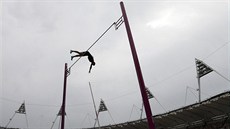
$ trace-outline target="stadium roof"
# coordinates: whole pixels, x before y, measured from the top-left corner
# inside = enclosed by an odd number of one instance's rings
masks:
[[[154,121],[157,129],[176,129],[190,127],[202,126],[203,125],[213,123],[220,121],[224,121],[228,120],[229,122],[230,110],[230,91],[225,92],[212,97],[199,103],[197,103],[181,108],[162,114],[157,115],[153,116]],[[147,121],[146,119],[140,119],[142,120],[138,120],[119,124],[106,126],[101,127],[101,129],[146,129],[148,128]]]

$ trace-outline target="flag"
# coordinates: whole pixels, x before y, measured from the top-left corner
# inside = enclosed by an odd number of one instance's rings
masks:
[[[107,111],[108,110],[103,100],[101,98],[99,109],[98,113],[99,112]]]
[[[151,93],[147,87],[146,86],[146,91],[148,99],[154,98],[153,94]]]
[[[197,78],[200,78],[205,75],[213,71],[213,69],[207,65],[202,61],[198,59],[195,59],[196,66],[197,72]]]
[[[16,112],[17,113],[22,114],[26,114],[25,103],[24,101]]]
[[[61,107],[57,115],[57,116],[61,116],[62,114],[62,105]],[[65,114],[66,116],[66,111]]]

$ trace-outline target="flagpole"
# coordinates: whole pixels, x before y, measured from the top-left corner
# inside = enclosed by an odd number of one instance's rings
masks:
[[[150,106],[146,92],[144,81],[142,74],[142,73],[139,62],[136,50],[134,43],[134,42],[131,31],[128,20],[125,9],[123,2],[120,2],[120,5],[124,20],[127,33],[129,41],[132,54],[134,63],[135,65],[137,75],[140,88],[143,101],[145,109],[148,122],[148,125],[149,129],[155,129],[155,125],[153,120],[152,118],[152,114]]]
[[[142,119],[143,109],[144,106],[142,101],[142,106],[141,110],[140,121]]]
[[[26,113],[25,115],[27,127],[27,129],[29,129],[28,126],[28,121]]]
[[[65,125],[64,127],[65,123],[65,110],[66,96],[66,90],[67,76],[68,76],[67,73],[68,75],[67,63],[65,63],[64,74],[64,78],[63,93],[63,97],[62,106],[61,119],[62,117],[61,122],[61,129],[64,129]]]
[[[197,73],[198,85],[198,93],[199,97],[198,101],[200,104],[201,100],[201,93],[200,82],[200,78],[201,76],[199,72],[200,72],[199,68],[198,61],[201,62],[201,61],[195,58],[196,69]],[[202,63],[203,63],[203,62],[202,61]]]
[[[196,78],[198,79],[198,88],[199,100],[199,104],[201,101],[201,92],[200,81],[200,77]]]
[[[100,129],[100,125],[98,117],[99,112],[97,113],[96,107],[93,94],[90,82],[89,81],[89,85],[90,89],[93,102],[96,116],[96,120],[98,123],[99,129]],[[95,124],[94,125],[95,127]]]
[[[25,115],[26,120],[27,128],[28,129],[28,121],[26,112],[25,103],[25,99],[24,102],[22,103],[24,103]]]

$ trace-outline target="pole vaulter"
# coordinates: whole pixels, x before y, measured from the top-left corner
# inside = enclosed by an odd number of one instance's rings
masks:
[[[145,109],[148,122],[149,129],[155,129],[155,125],[153,120],[152,118],[152,114],[146,91],[144,82],[140,66],[137,54],[134,43],[131,31],[128,20],[123,2],[120,2],[120,5],[122,13],[122,17],[119,18],[117,22],[115,22],[112,24],[110,26],[93,44],[87,49],[87,51],[99,41],[104,35],[112,26],[115,26],[115,30],[117,30],[121,25],[124,21],[126,29],[129,41],[132,54],[135,67],[137,75],[141,93]],[[62,114],[61,129],[64,129],[65,119],[65,112],[66,94],[66,88],[67,78],[70,74],[71,68],[76,64],[74,63],[78,62],[81,57],[79,57],[68,69],[67,67],[67,63],[65,63],[64,76],[63,96],[62,107]]]

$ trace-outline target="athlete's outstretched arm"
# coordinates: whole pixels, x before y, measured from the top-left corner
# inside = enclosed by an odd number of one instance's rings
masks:
[[[91,72],[92,66],[92,62],[89,69],[89,74]]]

